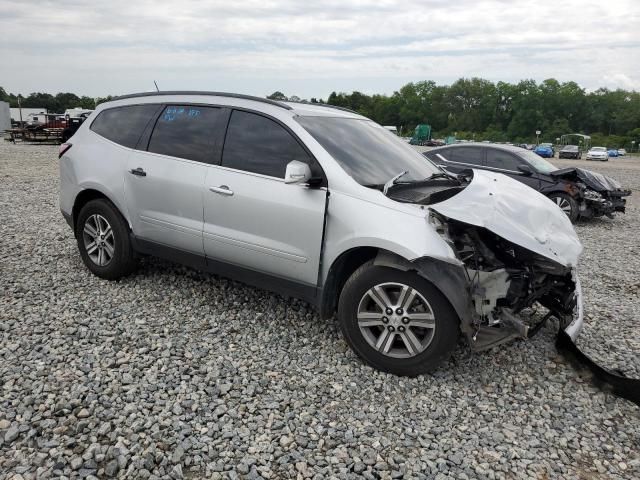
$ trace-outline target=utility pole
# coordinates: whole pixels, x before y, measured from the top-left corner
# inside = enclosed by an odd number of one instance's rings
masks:
[[[18,94],[18,103],[20,122],[20,126],[22,129],[23,123],[22,113],[21,104],[21,94]]]

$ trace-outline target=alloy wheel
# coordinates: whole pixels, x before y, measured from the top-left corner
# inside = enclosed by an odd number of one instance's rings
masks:
[[[571,215],[571,210],[572,210],[570,202],[565,198],[561,197],[556,197],[554,200],[557,206],[559,206],[566,215],[569,216]]]
[[[103,267],[110,263],[115,253],[115,238],[110,224],[103,215],[93,214],[86,219],[83,229],[83,240],[85,249],[88,256],[96,265]]]
[[[358,305],[357,320],[360,331],[369,345],[384,355],[396,358],[408,358],[419,354],[427,348],[433,339],[436,326],[434,313],[429,303],[417,290],[407,285],[393,282],[376,285],[365,292]]]

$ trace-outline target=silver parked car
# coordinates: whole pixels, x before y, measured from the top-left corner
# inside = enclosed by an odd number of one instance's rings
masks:
[[[589,160],[608,161],[609,157],[606,147],[599,147],[595,146],[588,150],[587,154],[586,159]]]
[[[401,375],[414,375],[431,370],[449,357],[461,332],[476,351],[517,338],[529,338],[548,317],[554,315],[572,339],[578,335],[583,323],[581,292],[575,268],[582,248],[568,218],[554,203],[539,193],[499,173],[475,170],[452,176],[423,157],[401,139],[370,120],[355,113],[323,105],[287,103],[234,94],[198,92],[163,92],[125,96],[101,105],[60,150],[61,211],[74,232],[84,264],[97,276],[113,281],[133,271],[140,255],[155,255],[305,300],[317,306],[321,319],[336,315],[347,343],[365,361],[376,368]],[[535,303],[550,313],[543,318],[527,314]]]

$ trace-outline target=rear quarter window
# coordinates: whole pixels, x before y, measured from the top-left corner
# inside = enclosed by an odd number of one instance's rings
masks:
[[[513,171],[518,171],[518,167],[522,162],[519,158],[510,152],[494,149],[488,149],[487,151],[486,166],[489,167]]]
[[[116,143],[129,148],[135,148],[147,124],[154,118],[159,106],[152,104],[136,105],[111,108],[102,111],[92,123],[90,129],[101,136]]]

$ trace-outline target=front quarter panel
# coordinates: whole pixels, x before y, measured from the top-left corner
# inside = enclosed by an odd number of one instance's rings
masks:
[[[430,257],[456,265],[460,263],[451,248],[435,231],[427,220],[428,211],[419,207],[399,204],[397,209],[383,204],[384,201],[393,202],[383,196],[381,204],[340,192],[331,192],[328,205],[325,239],[321,276],[323,284],[334,261],[343,253],[356,247],[373,247],[392,252],[410,261],[424,257]]]

